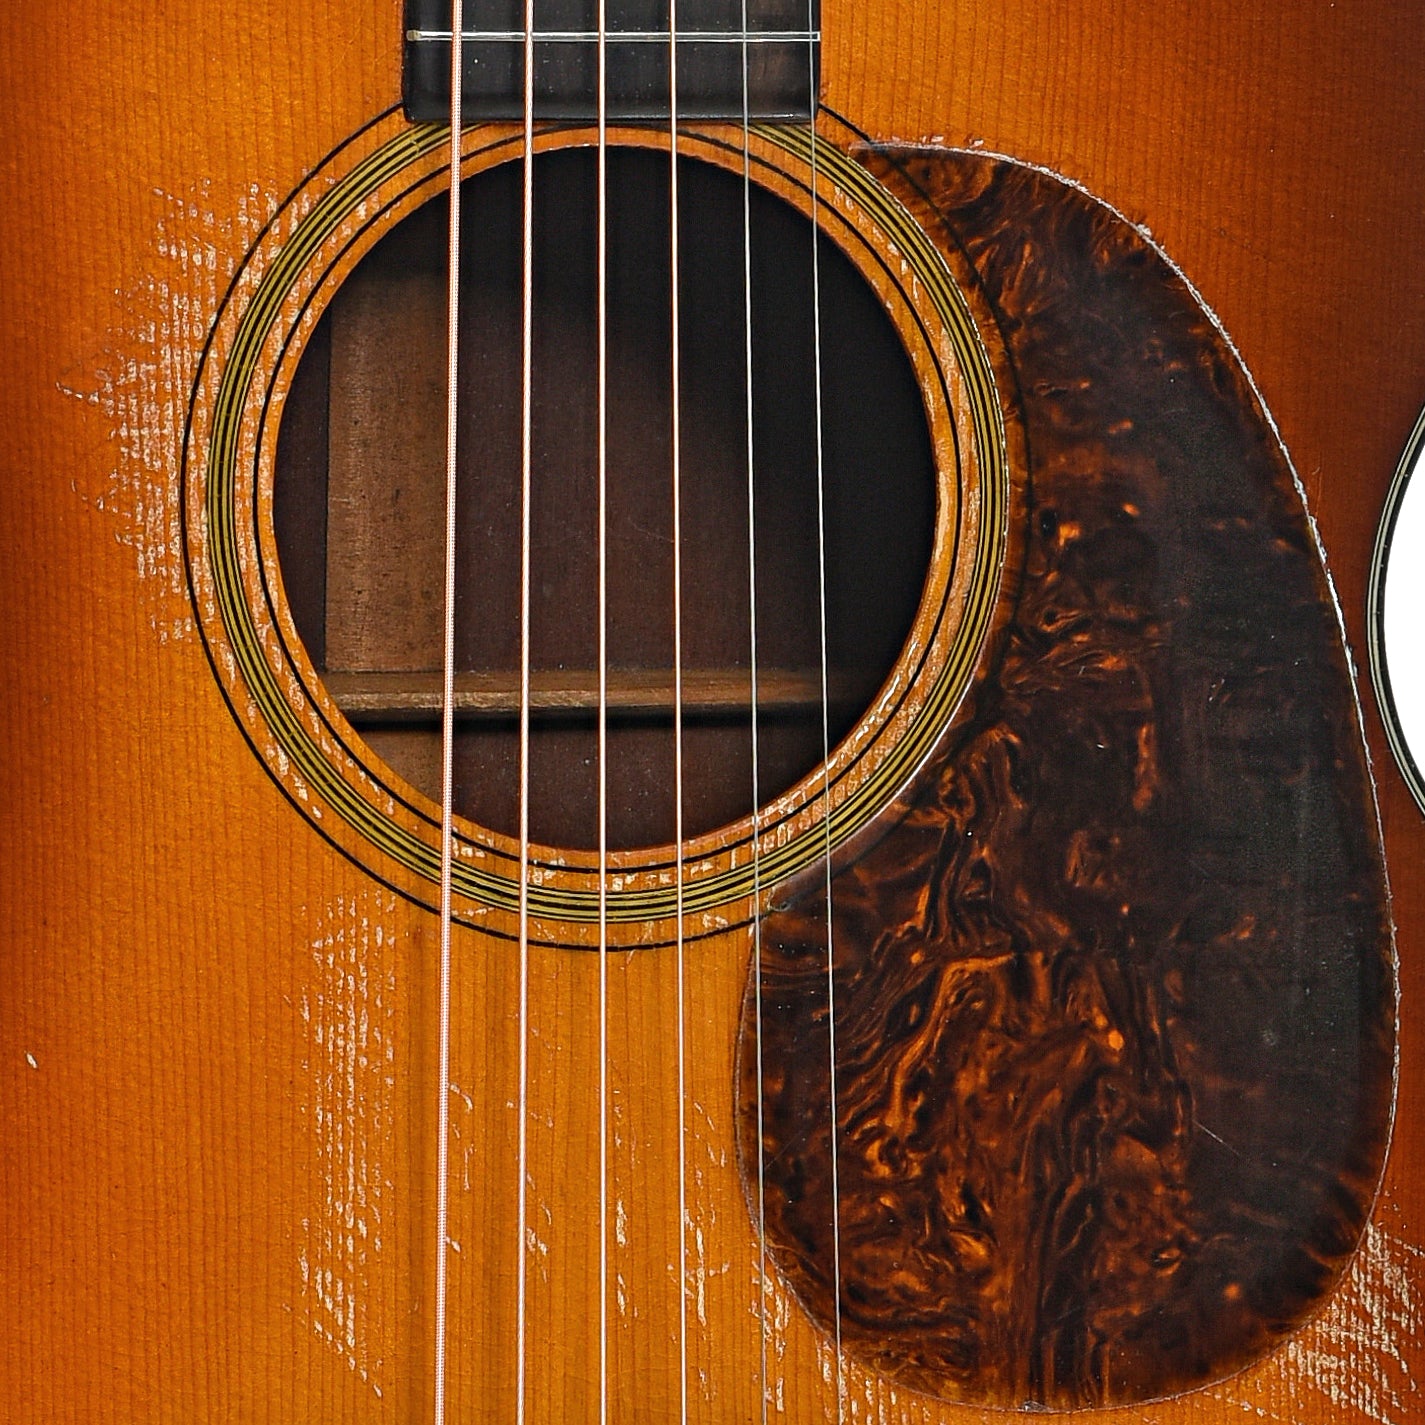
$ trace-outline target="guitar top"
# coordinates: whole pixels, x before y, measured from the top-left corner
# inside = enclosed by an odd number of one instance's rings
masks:
[[[526,131],[521,11],[468,4],[457,280],[450,291],[449,6],[172,6],[140,23],[105,0],[49,40],[4,26],[10,114],[0,254],[6,452],[0,498],[5,813],[0,843],[0,1270],[15,1305],[0,1333],[0,1414],[18,1420],[975,1421],[1015,1408],[1154,1422],[1400,1422],[1422,1413],[1425,1254],[1419,1130],[1425,829],[1357,674],[1374,524],[1425,392],[1425,118],[1414,101],[1425,41],[1388,8],[1240,6],[684,5],[671,77],[667,6],[609,5],[607,143],[599,142],[594,7],[550,5]],[[441,727],[447,602],[453,711]],[[442,898],[450,898],[449,988],[442,994]],[[455,583],[440,581],[448,512]]]

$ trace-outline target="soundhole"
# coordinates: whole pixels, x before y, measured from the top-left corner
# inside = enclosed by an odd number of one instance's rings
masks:
[[[675,624],[681,620],[683,832],[691,837],[736,821],[804,778],[861,718],[901,651],[919,601],[934,538],[935,471],[919,386],[891,321],[862,275],[823,237],[793,207],[754,184],[750,192],[750,274],[744,261],[744,190],[740,177],[701,162],[678,162],[677,482],[682,519],[675,531],[670,176],[667,154],[617,147],[608,153],[606,433],[607,835],[612,848],[660,845],[675,837]],[[432,200],[381,237],[339,289],[308,342],[288,396],[277,445],[273,516],[283,586],[297,632],[333,697],[377,757],[429,797],[439,798],[443,589],[447,199]],[[537,842],[583,849],[599,844],[599,455],[597,169],[593,150],[547,152],[535,161],[531,411],[529,832]],[[466,179],[462,189],[457,532],[455,809],[465,818],[513,836],[519,827],[519,693],[521,594],[523,167],[511,162]],[[751,440],[748,436],[747,292],[751,291]]]

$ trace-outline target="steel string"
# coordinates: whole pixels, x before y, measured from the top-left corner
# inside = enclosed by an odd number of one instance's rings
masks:
[[[685,992],[683,752],[682,563],[679,250],[677,32],[677,0],[669,0],[670,179],[671,405],[673,561],[674,603],[674,751],[677,1014],[676,1018],[678,1163],[679,1360],[680,1420],[686,1425],[688,1416],[686,1141],[685,1024]]]
[[[742,52],[744,339],[749,585],[749,628],[751,725],[750,738],[752,809],[752,900],[754,1013],[754,1047],[757,1089],[756,1106],[757,1147],[756,1222],[758,1245],[758,1304],[760,1383],[760,1420],[766,1425],[768,1410],[768,1291],[765,1202],[765,1169],[763,1084],[762,927],[760,847],[761,834],[758,705],[758,646],[756,555],[755,467],[751,250],[751,187],[749,61],[747,38],[747,0],[742,0]]]
[[[818,585],[822,732],[822,819],[827,948],[829,1131],[833,1233],[834,1369],[837,1402],[836,1419],[839,1425],[846,1410],[846,1389],[842,1353],[841,1268],[834,933],[833,925],[832,820],[829,719],[829,669],[825,511],[825,476],[823,416],[821,296],[819,252],[819,200],[816,120],[818,108],[815,41],[809,41],[808,60],[813,82],[811,86],[809,148],[812,231],[811,253],[817,514]],[[815,32],[815,0],[808,0],[808,34]]]
[[[607,913],[608,849],[607,818],[608,772],[607,520],[607,184],[606,0],[598,0],[597,99],[597,252],[598,560],[598,788],[599,1024],[599,1425],[608,1425],[608,1298],[609,1276],[608,1243],[608,926]]]
[[[437,1155],[433,1411],[434,1425],[444,1425],[446,1414],[446,1357],[448,1274],[450,1041],[453,818],[456,498],[457,486],[460,202],[460,164],[463,61],[462,0],[452,0],[450,103],[447,322],[446,435],[444,561],[441,816]]]
[[[524,0],[524,97],[522,231],[521,478],[519,769],[519,893],[518,916],[519,966],[518,1146],[517,1362],[515,1419],[518,1425],[524,1425],[526,1398],[528,1156],[529,886],[530,683],[531,603],[530,593],[532,473],[534,100],[534,0]]]

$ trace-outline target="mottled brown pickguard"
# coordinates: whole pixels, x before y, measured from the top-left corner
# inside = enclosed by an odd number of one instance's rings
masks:
[[[1078,191],[1020,166],[963,154],[870,159],[928,225],[961,245],[983,284],[1017,376],[1029,457],[1025,572],[999,662],[879,843],[833,881],[840,1326],[846,1349],[880,1372],[935,1395],[1001,1404],[1063,1407],[1161,1397],[1225,1375],[1269,1348],[1323,1300],[1358,1238],[1384,1153],[1391,1106],[1394,1008],[1388,908],[1374,811],[1336,615],[1290,469],[1233,355],[1184,283],[1131,226]],[[776,1264],[815,1318],[830,1328],[835,1296],[825,897],[813,891],[763,924],[761,1090],[767,1234]],[[757,1069],[750,989],[739,1070],[743,1165],[750,1184],[757,1176]]]

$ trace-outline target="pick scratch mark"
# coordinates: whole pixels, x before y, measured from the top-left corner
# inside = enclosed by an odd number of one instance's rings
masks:
[[[116,542],[132,551],[136,577],[144,584],[150,625],[161,643],[190,639],[196,633],[188,599],[182,544],[179,478],[188,399],[209,328],[234,269],[277,204],[255,184],[245,192],[234,216],[217,216],[209,200],[210,185],[205,179],[186,197],[153,190],[163,205],[146,277],[133,289],[117,295],[123,313],[103,351],[55,381],[58,392],[94,408],[108,420],[110,438],[116,448],[115,464],[98,489],[75,487],[82,501],[114,519]]]
[[[1194,1117],[1194,1122],[1197,1128],[1214,1140],[1234,1155],[1240,1158],[1242,1156],[1240,1152],[1198,1118]]]
[[[370,1344],[392,1338],[396,1305],[380,1291],[379,1257],[395,1211],[382,1153],[394,1130],[395,1041],[394,1032],[395,971],[390,949],[395,940],[376,919],[390,917],[397,907],[393,895],[374,894],[337,900],[321,921],[311,947],[311,973],[299,1005],[307,1040],[305,1103],[318,1202],[312,1216],[303,1218],[298,1266],[309,1329],[334,1349],[354,1372],[379,1392],[379,1376],[385,1363]]]
[[[1375,1222],[1369,1223],[1351,1266],[1323,1312],[1290,1339],[1278,1360],[1281,1366],[1240,1376],[1213,1394],[1280,1425],[1309,1417],[1383,1425],[1405,1425],[1421,1417],[1421,1390],[1415,1372],[1425,1316],[1425,1251]]]

